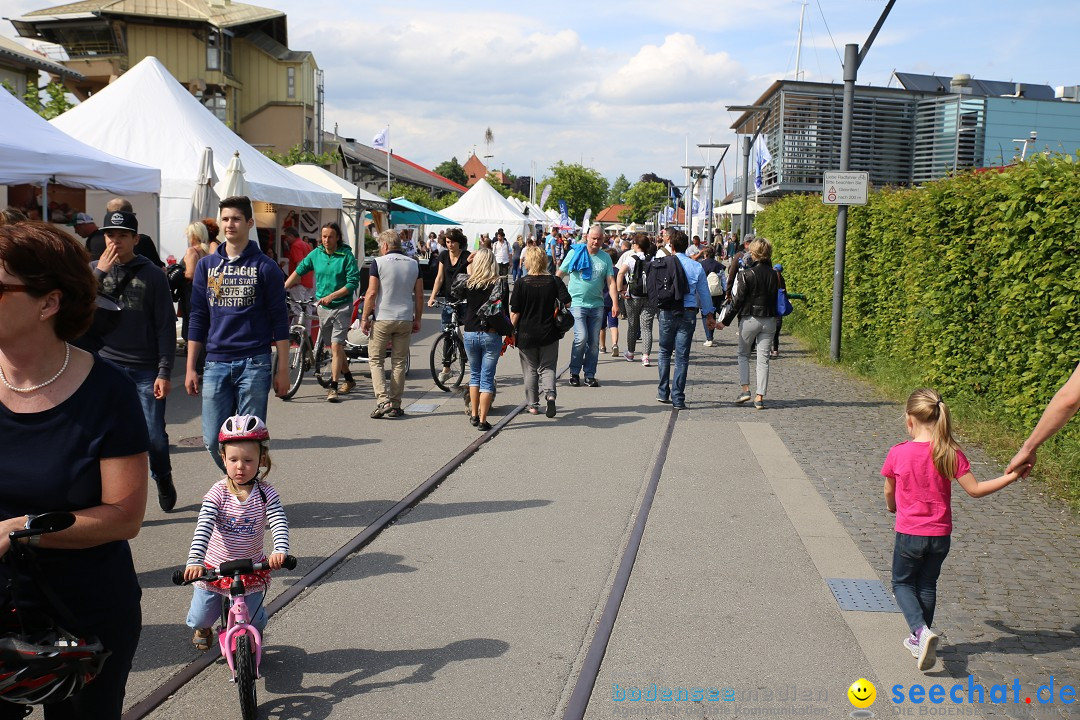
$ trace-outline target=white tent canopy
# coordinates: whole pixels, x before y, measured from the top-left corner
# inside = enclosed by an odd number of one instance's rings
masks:
[[[0,185],[55,183],[69,187],[107,191],[121,195],[160,192],[161,173],[155,168],[137,164],[108,154],[75,139],[51,125],[6,91],[0,91]]]
[[[161,170],[161,236],[159,242],[165,252],[183,253],[186,243],[182,234],[190,219],[191,205],[204,147],[212,147],[215,171],[224,178],[227,164],[237,151],[245,169],[245,177],[253,200],[291,207],[314,209],[341,209],[342,194],[329,191],[291,173],[249,145],[206,109],[153,57],[146,57],[108,86],[51,122],[59,129],[92,146],[116,156]]]
[[[742,201],[735,202],[720,206],[714,209],[714,215],[742,215]],[[764,209],[762,205],[752,200],[747,200],[747,214],[755,214]]]
[[[503,228],[511,243],[518,234],[528,236],[527,225],[530,229],[533,221],[527,218],[482,178],[475,184],[454,204],[438,213],[461,223],[461,229],[469,240],[470,246],[474,248],[480,234],[488,234],[492,239],[499,228]]]

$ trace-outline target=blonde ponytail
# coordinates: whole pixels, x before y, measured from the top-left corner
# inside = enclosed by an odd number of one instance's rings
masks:
[[[935,468],[944,479],[952,480],[958,468],[958,445],[952,435],[950,413],[940,395],[934,389],[922,388],[913,392],[909,397],[906,407],[906,413],[922,424],[932,426],[931,454]]]

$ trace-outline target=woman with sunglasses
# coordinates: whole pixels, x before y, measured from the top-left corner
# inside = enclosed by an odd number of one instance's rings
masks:
[[[77,610],[76,626],[64,628],[81,637],[96,636],[111,653],[95,680],[69,699],[47,706],[45,718],[120,718],[123,707],[124,689],[141,629],[140,590],[128,542],[140,529],[146,504],[149,436],[134,384],[115,366],[69,344],[88,329],[94,313],[97,286],[83,244],[45,222],[20,222],[0,226],[0,556],[10,551],[8,533],[26,526],[31,516],[48,511],[69,511],[77,518],[71,528],[28,540],[48,577],[62,579],[51,587],[62,603]],[[49,608],[53,603],[40,595],[32,578],[20,578],[20,601]],[[24,707],[0,700],[0,720],[23,717]],[[6,605],[10,566],[0,562],[0,605]]]

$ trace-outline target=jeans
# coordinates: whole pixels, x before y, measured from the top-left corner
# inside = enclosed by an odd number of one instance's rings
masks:
[[[165,420],[166,398],[158,399],[154,397],[154,384],[157,377],[157,369],[145,370],[121,366],[124,371],[135,383],[149,435],[149,464],[151,477],[155,480],[171,475],[171,463],[169,453],[169,439],[167,434]]]
[[[228,417],[239,414],[255,415],[266,422],[268,398],[272,382],[272,366],[270,353],[231,361],[207,361],[204,369],[201,392],[202,396],[202,424],[204,445],[221,471],[225,471],[218,447],[217,438],[221,426]]]
[[[756,370],[756,394],[765,397],[767,390],[769,371],[769,350],[775,330],[777,317],[750,317],[741,318],[739,325],[739,334],[737,356],[740,381],[741,386],[749,386],[749,357],[751,345],[756,342],[757,361]]]
[[[469,387],[478,387],[481,393],[495,393],[495,376],[497,364],[502,350],[502,338],[499,334],[491,332],[476,332],[470,331],[464,333],[464,342],[469,365],[470,374]]]
[[[691,347],[695,326],[696,308],[685,308],[677,311],[663,310],[658,311],[659,347],[658,365],[659,379],[657,392],[658,398],[670,399],[674,407],[685,407],[685,387]],[[671,363],[674,352],[674,375],[671,379]]]
[[[598,361],[599,351],[598,339],[602,326],[604,307],[586,308],[572,305],[569,309],[575,320],[574,335],[569,368],[571,375],[577,375],[584,369],[585,378],[591,378],[595,377]]]
[[[192,599],[186,621],[187,626],[194,629],[212,627],[221,616],[223,599],[228,602],[229,596],[219,594],[194,586]],[[250,622],[261,634],[265,627],[267,620],[263,591],[256,591],[245,594],[244,598],[250,615]]]
[[[513,283],[518,281],[522,276],[522,270],[520,264],[520,259],[519,259],[512,262],[511,269],[511,275]]]
[[[706,336],[706,340],[710,341],[714,341],[714,330],[710,330],[707,323],[707,318],[702,317],[701,322]],[[712,296],[712,302],[717,314],[722,306],[723,297],[719,296]]]
[[[951,536],[919,536],[896,532],[892,570],[892,583],[894,596],[912,632],[916,633],[922,626],[931,627],[936,609],[936,586],[942,565],[950,550]]]

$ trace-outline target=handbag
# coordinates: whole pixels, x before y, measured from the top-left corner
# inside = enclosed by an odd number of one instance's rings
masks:
[[[556,299],[556,307],[554,315],[554,323],[557,330],[562,334],[564,334],[574,328],[575,320],[573,315],[570,311],[560,300]]]
[[[789,315],[793,310],[793,306],[787,296],[786,290],[783,288],[779,288],[777,296],[777,316],[782,317]]]
[[[487,301],[475,312],[483,325],[487,327],[490,331],[495,332],[504,337],[514,335],[514,327],[506,311],[504,302],[505,286],[503,280],[499,280],[493,286]]]

